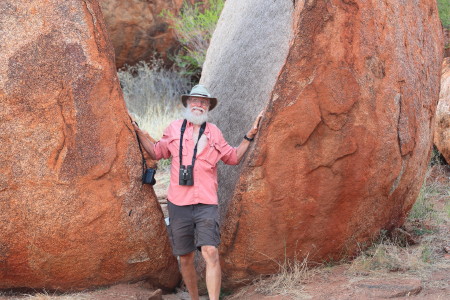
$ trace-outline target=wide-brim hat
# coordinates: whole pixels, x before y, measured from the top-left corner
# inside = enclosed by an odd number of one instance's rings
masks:
[[[187,101],[189,97],[200,97],[209,99],[210,103],[209,111],[210,110],[211,111],[217,104],[217,98],[213,98],[208,91],[205,86],[198,84],[193,87],[190,93],[191,94],[183,94],[181,98],[182,104],[183,102],[184,107],[187,107]]]

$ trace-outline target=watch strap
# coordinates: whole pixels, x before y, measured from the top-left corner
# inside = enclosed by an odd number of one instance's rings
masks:
[[[246,140],[251,142],[255,139],[253,138],[249,138],[245,133],[244,138]]]

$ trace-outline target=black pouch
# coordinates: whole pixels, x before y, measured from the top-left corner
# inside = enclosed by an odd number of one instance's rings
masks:
[[[156,182],[155,178],[154,178],[156,173],[156,169],[152,168],[146,168],[144,172],[142,180],[143,184],[147,184],[154,185]]]

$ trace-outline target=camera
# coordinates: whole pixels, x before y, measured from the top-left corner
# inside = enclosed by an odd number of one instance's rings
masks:
[[[179,185],[187,186],[191,186],[194,184],[193,171],[193,165],[189,165],[185,166],[186,165],[182,165],[180,166],[179,175]]]
[[[151,168],[147,168],[144,173],[142,178],[143,184],[148,184],[153,185],[157,182],[156,181],[154,177],[156,172],[156,169]]]

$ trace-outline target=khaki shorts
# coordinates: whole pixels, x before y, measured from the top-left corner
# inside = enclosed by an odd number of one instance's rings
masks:
[[[220,235],[218,219],[218,205],[201,204],[182,206],[178,206],[168,201],[169,220],[168,231],[174,255],[177,256],[184,255],[194,251],[196,249],[201,250],[201,246],[209,245],[217,247],[220,243]]]

